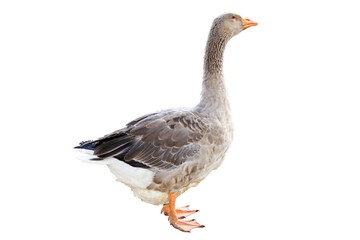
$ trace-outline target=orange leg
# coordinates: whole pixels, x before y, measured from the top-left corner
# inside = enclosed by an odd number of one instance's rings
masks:
[[[169,192],[168,197],[169,203],[164,205],[162,209],[162,213],[163,211],[166,216],[169,216],[169,220],[171,225],[175,228],[181,231],[186,232],[190,232],[192,229],[197,228],[201,228],[205,225],[201,225],[193,219],[194,220],[178,220],[184,218],[192,214],[197,212],[199,210],[189,210],[188,206],[176,209],[175,206],[177,195]]]

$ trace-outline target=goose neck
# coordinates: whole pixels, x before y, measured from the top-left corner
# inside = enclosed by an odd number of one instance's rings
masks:
[[[203,79],[201,100],[198,107],[212,114],[224,114],[223,111],[229,110],[229,105],[227,97],[227,93],[225,87],[222,70],[223,66],[223,56],[226,44],[228,41],[229,37],[223,34],[218,34],[220,33],[213,28],[209,35],[208,42],[207,42],[204,60],[204,75]]]
[[[204,81],[210,81],[222,78],[223,60],[223,56],[226,44],[228,40],[226,37],[212,32],[210,32],[209,38],[206,47],[205,55],[204,60]]]

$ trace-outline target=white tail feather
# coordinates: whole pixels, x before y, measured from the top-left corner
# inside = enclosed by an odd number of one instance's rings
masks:
[[[113,162],[117,160],[113,158],[107,158],[100,160],[92,160],[97,158],[97,156],[93,155],[93,151],[92,150],[82,149],[74,149],[78,152],[82,153],[83,155],[78,156],[77,159],[84,162],[94,164],[105,165],[113,163]]]

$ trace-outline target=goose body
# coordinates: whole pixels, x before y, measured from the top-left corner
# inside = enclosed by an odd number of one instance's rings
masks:
[[[97,140],[83,143],[77,148],[89,150],[89,154],[81,159],[106,164],[119,181],[129,186],[137,197],[146,202],[158,205],[167,203],[169,192],[180,194],[189,188],[198,184],[212,170],[218,167],[222,161],[225,153],[230,144],[232,137],[232,127],[229,119],[225,122],[213,118],[195,108],[190,110],[168,110],[147,115],[129,123],[126,127]]]
[[[169,217],[170,223],[176,228],[182,231],[188,231],[198,227],[204,227],[193,220],[185,221],[179,219],[197,212],[187,208],[175,209],[175,198],[190,188],[195,186],[200,182],[213,170],[220,166],[231,143],[233,136],[230,108],[223,79],[222,70],[223,55],[226,44],[229,39],[248,27],[257,25],[249,19],[244,19],[235,14],[224,14],[214,20],[208,39],[204,61],[204,74],[202,96],[200,102],[192,109],[171,109],[145,115],[128,123],[125,127],[96,140],[83,142],[75,148],[86,153],[81,159],[86,161],[106,164],[119,181],[129,186],[137,197],[146,202],[157,205],[164,204],[162,212]]]

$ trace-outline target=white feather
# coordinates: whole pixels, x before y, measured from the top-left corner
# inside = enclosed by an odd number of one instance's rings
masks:
[[[91,156],[95,157],[93,154],[94,151],[93,150],[83,149],[75,148],[76,151],[80,153],[88,155],[93,155]]]
[[[115,159],[117,161],[113,161],[109,162],[108,166],[111,172],[117,177],[117,181],[119,181],[133,188],[141,188],[145,189],[147,187],[152,183],[153,177],[155,173],[152,171],[148,169],[143,168],[133,167],[130,165],[119,160]],[[109,158],[109,160],[110,160],[114,158]]]
[[[135,196],[140,198],[143,201],[153,204],[157,205],[166,203],[168,199],[166,193],[161,192],[153,190],[148,190],[147,187],[153,182],[153,178],[155,174],[155,172],[151,170],[143,168],[134,167],[119,160],[112,158],[107,159],[110,162],[107,165],[112,173],[117,177],[117,181],[121,182],[129,186],[132,190]]]
[[[117,180],[118,181],[123,183],[130,187],[134,193],[134,195],[138,197],[142,200],[149,203],[157,205],[166,203],[168,199],[167,198],[167,194],[165,193],[153,190],[148,190],[147,187],[152,183],[155,172],[151,170],[143,168],[134,167],[115,158],[108,158],[100,160],[90,160],[98,156],[93,155],[93,151],[84,149],[76,149],[79,153],[86,154],[76,157],[80,160],[88,163],[97,164],[107,165],[112,173],[116,176]]]
[[[82,154],[83,155],[77,156],[78,161],[79,160],[87,163],[103,165],[110,164],[111,161],[114,161],[109,159],[97,160],[92,160],[93,158],[97,158],[97,156],[93,155],[93,151],[92,150],[82,149],[74,149],[78,152]]]

